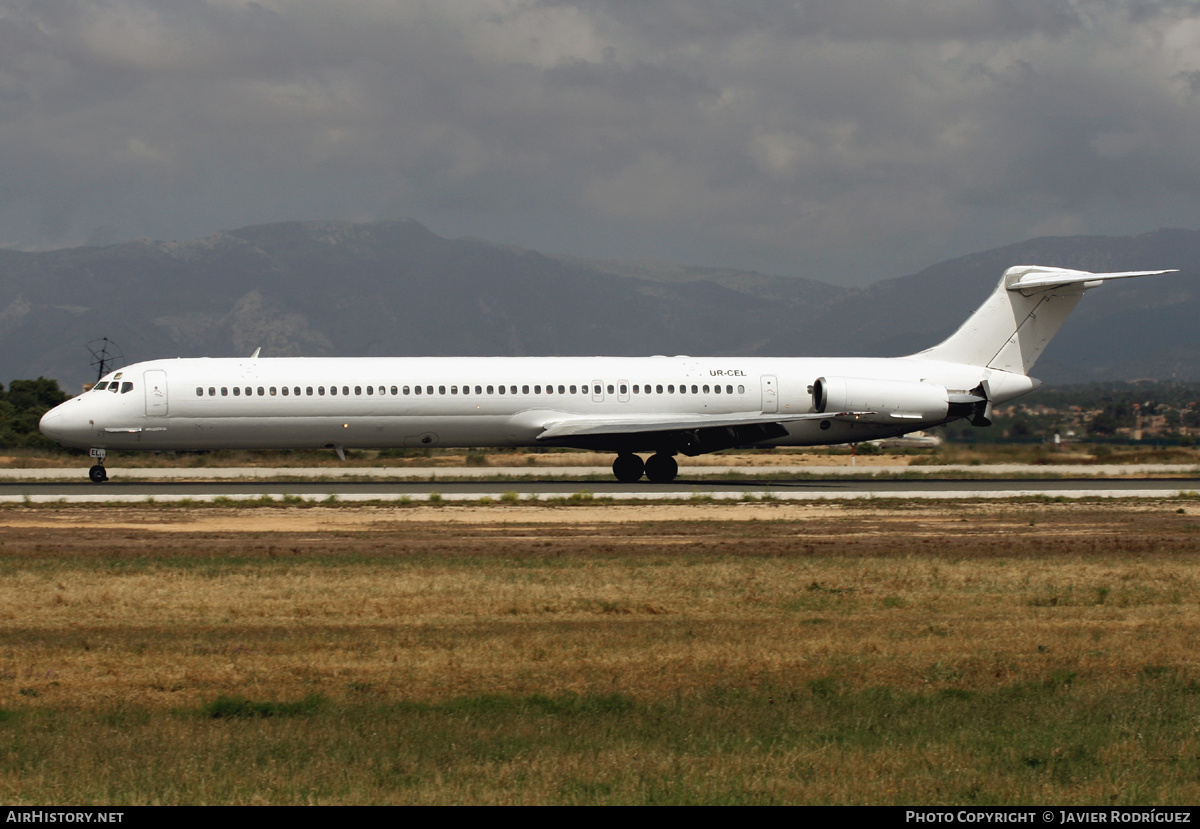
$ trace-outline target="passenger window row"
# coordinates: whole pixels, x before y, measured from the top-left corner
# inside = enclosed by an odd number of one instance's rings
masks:
[[[325,396],[351,396],[351,387],[345,386],[268,387],[211,387],[196,387],[196,396],[266,396]],[[459,395],[460,387],[456,385],[397,386],[365,386],[365,395],[424,396],[437,395]],[[582,393],[589,395],[589,384],[580,385],[532,385],[532,395],[555,394],[561,395]],[[518,394],[518,386],[474,385],[474,396]],[[677,390],[675,384],[662,385],[632,385],[632,394],[676,394]],[[690,394],[734,394],[733,385],[694,385],[690,386]],[[601,396],[605,387],[609,396],[616,393],[617,385],[609,384],[604,387],[594,383],[590,393]],[[353,396],[363,396],[364,386],[353,386]],[[689,386],[681,383],[678,387],[678,394],[689,394]],[[472,385],[462,385],[461,390],[462,395],[471,395]],[[628,384],[619,384],[620,395],[629,394]],[[521,385],[520,394],[531,394],[531,385]],[[121,393],[132,390],[132,383],[126,382]],[[736,393],[744,395],[746,386],[739,384]],[[100,382],[95,388],[102,390],[105,384]],[[118,384],[114,381],[111,390],[115,391]]]

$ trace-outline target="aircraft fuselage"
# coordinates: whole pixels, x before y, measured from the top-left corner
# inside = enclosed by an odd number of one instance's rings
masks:
[[[547,423],[581,417],[617,421],[647,417],[668,423],[673,416],[694,421],[776,414],[783,433],[752,442],[758,445],[817,445],[860,441],[903,434],[953,419],[938,413],[905,412],[873,419],[834,417],[787,422],[788,415],[816,412],[812,386],[819,377],[833,377],[917,384],[964,393],[988,379],[994,404],[1035,389],[1037,382],[1025,376],[973,366],[909,358],[847,358],[611,357],[454,358],[344,358],[172,359],[135,364],[102,378],[103,388],[89,391],[51,411],[41,425],[44,433],[63,444],[80,448],[158,450],[446,447],[563,445],[626,451],[661,451],[654,434],[579,436],[539,440]]]

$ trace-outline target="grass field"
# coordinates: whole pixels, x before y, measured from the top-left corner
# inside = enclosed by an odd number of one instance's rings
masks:
[[[1200,556],[1200,509],[1193,500],[1159,502],[958,504],[353,508],[16,507],[0,509],[0,799],[11,804],[281,803],[802,803],[1165,805],[1200,801]]]

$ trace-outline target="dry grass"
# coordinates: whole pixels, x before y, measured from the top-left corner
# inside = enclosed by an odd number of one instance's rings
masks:
[[[291,514],[284,510],[215,511],[223,530],[200,522],[186,533],[179,510],[144,508],[13,508],[0,516],[0,718],[0,796],[8,802],[142,802],[876,802],[1191,802],[1199,795],[1200,668],[1195,654],[1200,631],[1200,519],[1189,501],[1146,504],[1019,504],[954,507],[754,506],[754,520],[712,520],[730,507],[673,507],[668,520],[632,520],[620,509],[542,510],[497,524],[498,510],[365,508]],[[262,704],[318,699],[302,716],[200,717],[221,696]]]

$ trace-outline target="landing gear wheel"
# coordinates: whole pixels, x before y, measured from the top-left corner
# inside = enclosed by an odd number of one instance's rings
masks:
[[[90,468],[89,473],[90,480],[95,483],[102,483],[108,480],[105,467],[102,465],[97,464]]]
[[[678,473],[678,464],[671,455],[663,454],[656,454],[647,460],[645,464],[645,474],[652,483],[668,483],[674,480]]]
[[[617,457],[612,466],[613,475],[622,483],[632,483],[641,479],[645,470],[645,465],[639,456],[631,454],[622,454]]]

